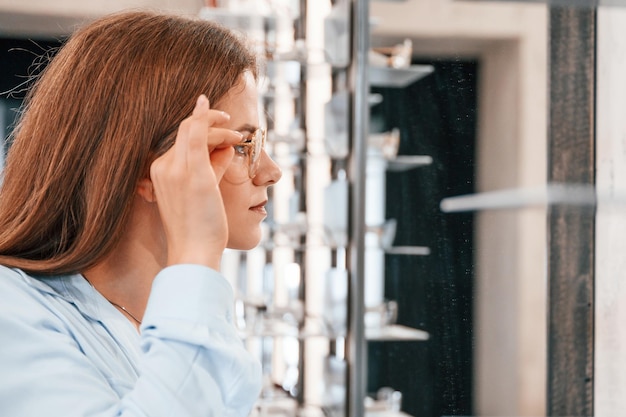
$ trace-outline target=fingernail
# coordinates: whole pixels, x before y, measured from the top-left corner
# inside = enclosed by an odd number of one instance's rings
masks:
[[[227,113],[223,111],[221,113],[228,121],[230,118],[230,114]]]
[[[242,140],[244,136],[243,133],[242,133],[238,131],[232,131],[236,134],[237,134]]]
[[[198,107],[205,106],[207,102],[208,104],[208,99],[205,94],[201,94],[198,98],[197,100],[196,107]]]

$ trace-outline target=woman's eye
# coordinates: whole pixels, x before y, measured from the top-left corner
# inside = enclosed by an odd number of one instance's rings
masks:
[[[234,145],[234,147],[236,154],[245,155],[247,155],[249,151],[249,144],[252,143],[252,139],[249,137],[245,139],[237,145]]]

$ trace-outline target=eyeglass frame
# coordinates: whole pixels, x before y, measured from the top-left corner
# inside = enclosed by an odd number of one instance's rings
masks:
[[[240,143],[233,145],[234,148],[241,147],[248,148],[247,156],[248,158],[248,174],[251,179],[255,177],[260,164],[261,154],[265,147],[266,141],[266,130],[262,128],[258,128],[253,132],[252,132]],[[260,133],[260,144],[258,139]]]

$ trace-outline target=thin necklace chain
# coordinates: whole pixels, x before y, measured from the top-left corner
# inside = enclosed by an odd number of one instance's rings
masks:
[[[134,320],[137,324],[141,325],[142,321],[138,319],[123,306],[116,303],[110,300],[105,296],[101,293],[100,293],[110,304],[120,309],[121,310]],[[99,292],[91,282],[83,275],[83,277],[92,287],[95,290]]]
[[[109,303],[118,308],[122,310],[129,316],[138,324],[141,325],[142,321],[138,319],[132,314],[123,306],[116,303],[103,296]]]

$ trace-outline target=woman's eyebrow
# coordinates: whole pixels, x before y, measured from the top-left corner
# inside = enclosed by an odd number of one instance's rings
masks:
[[[245,123],[247,124],[244,124],[233,130],[241,132],[246,131],[250,133],[256,132],[255,131],[259,128],[255,126],[250,124]]]

